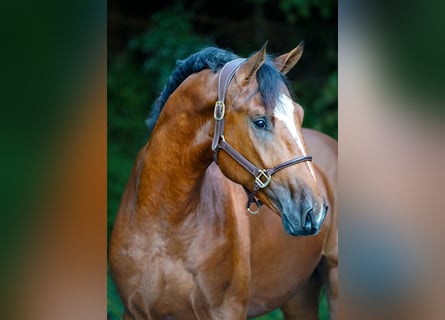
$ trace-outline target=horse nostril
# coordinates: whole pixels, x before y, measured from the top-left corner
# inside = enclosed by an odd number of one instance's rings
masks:
[[[306,213],[304,217],[303,223],[303,227],[306,231],[310,231],[312,228],[312,222],[313,210],[311,207]]]

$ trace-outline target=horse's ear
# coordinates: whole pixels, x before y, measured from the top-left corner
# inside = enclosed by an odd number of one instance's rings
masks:
[[[282,55],[275,58],[274,60],[276,67],[281,73],[285,75],[286,74],[294,67],[299,60],[302,55],[304,48],[304,43],[305,42],[301,41],[298,46],[288,53]]]
[[[236,74],[236,77],[242,81],[245,84],[250,81],[265,61],[266,57],[267,40],[263,45],[261,49],[246,60],[242,65]]]

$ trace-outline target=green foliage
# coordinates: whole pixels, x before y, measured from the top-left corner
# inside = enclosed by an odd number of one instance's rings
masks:
[[[332,14],[336,12],[337,6],[337,1],[329,0],[280,0],[278,3],[279,6],[286,15],[287,20],[292,23],[302,18],[310,18],[313,11],[317,11],[324,18],[328,18],[332,16]]]
[[[305,110],[304,122],[304,126],[324,132],[335,138],[338,138],[337,126],[338,122],[337,103],[338,81],[337,71],[331,73],[323,83],[321,87],[317,90],[309,88],[305,84],[301,84],[299,87],[305,94],[306,99],[300,102]],[[295,92],[299,92],[298,88]],[[306,105],[306,101],[309,103]]]
[[[210,43],[194,33],[190,20],[191,16],[182,6],[173,6],[175,7],[152,14],[151,21],[153,26],[141,35],[135,37],[129,41],[129,46],[130,50],[142,52],[146,57],[142,65],[143,70],[156,77],[157,81],[154,82],[157,90],[161,90],[169,76],[175,65],[175,59],[185,58],[191,54],[209,45]]]

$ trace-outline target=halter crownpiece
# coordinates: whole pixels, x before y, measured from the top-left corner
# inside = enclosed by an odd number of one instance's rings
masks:
[[[246,59],[238,58],[227,63],[223,66],[219,74],[218,81],[218,99],[215,104],[214,114],[214,118],[216,122],[215,127],[214,135],[212,143],[212,149],[214,152],[215,161],[217,164],[217,154],[219,143],[221,138],[224,139],[224,124],[225,106],[224,101],[227,89],[234,75],[241,65]]]
[[[258,190],[268,186],[271,180],[273,174],[287,167],[306,161],[312,161],[312,156],[301,156],[284,162],[270,169],[260,169],[241,154],[226,141],[224,137],[225,96],[230,82],[241,65],[247,59],[239,58],[227,63],[223,66],[219,74],[218,81],[218,99],[215,104],[214,113],[215,126],[212,144],[212,149],[214,156],[215,164],[217,161],[219,148],[223,150],[228,154],[245,169],[252,174],[255,179],[252,191],[250,191],[245,187],[248,197],[246,208],[250,214],[257,214],[262,204],[256,197]],[[257,206],[256,210],[250,208],[253,202]]]

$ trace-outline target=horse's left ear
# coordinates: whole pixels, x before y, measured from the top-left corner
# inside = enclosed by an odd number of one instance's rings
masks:
[[[244,85],[248,83],[255,75],[259,69],[264,63],[266,58],[266,54],[267,40],[260,50],[247,59],[246,62],[242,64],[239,70],[237,71],[236,76]]]
[[[274,59],[275,64],[277,69],[284,75],[288,73],[296,64],[299,60],[303,53],[304,47],[304,43],[305,42],[301,41],[298,46],[288,53],[279,56]]]

